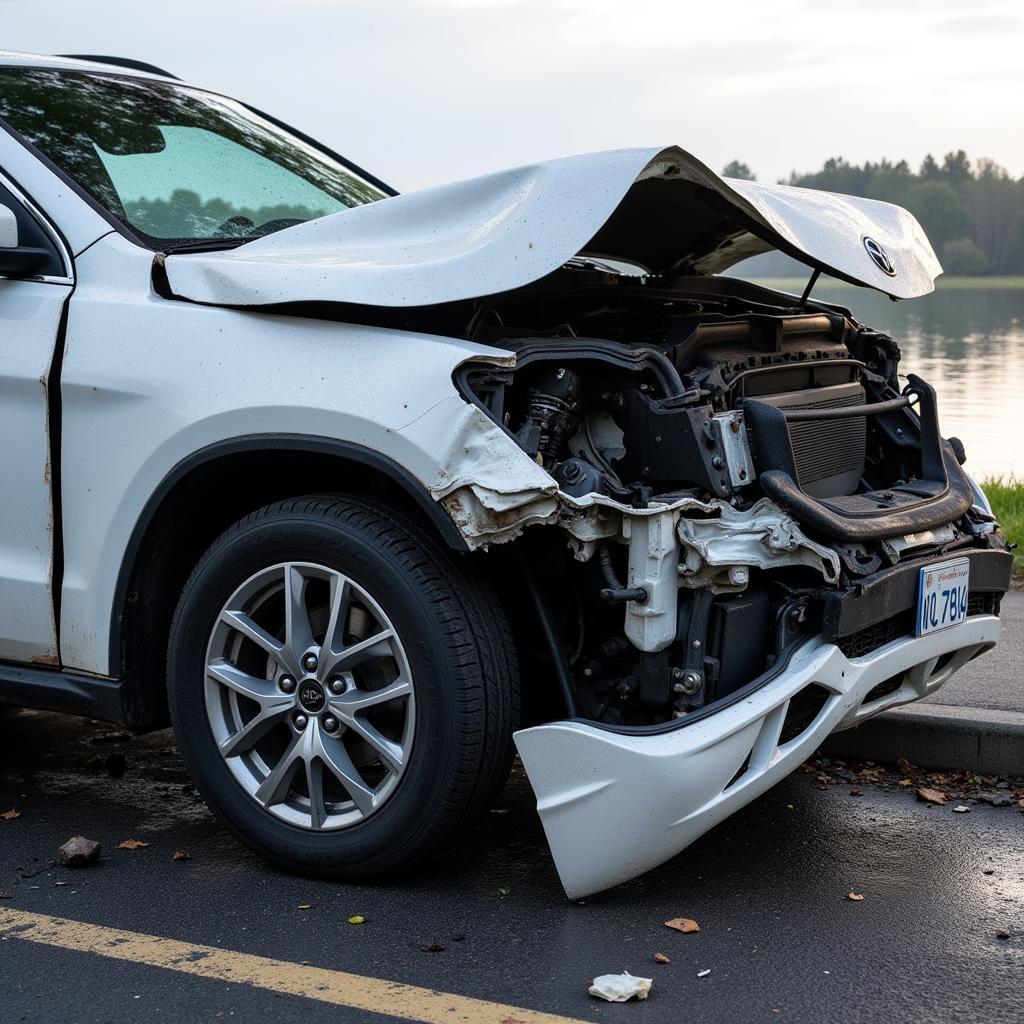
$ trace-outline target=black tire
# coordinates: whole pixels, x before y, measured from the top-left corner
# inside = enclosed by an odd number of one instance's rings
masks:
[[[254,512],[227,530],[205,553],[186,584],[171,626],[168,659],[168,692],[173,725],[185,764],[209,808],[238,839],[265,859],[290,871],[355,881],[406,869],[432,854],[495,798],[508,776],[513,756],[512,733],[517,723],[519,698],[518,669],[510,630],[497,598],[467,557],[450,552],[412,518],[367,499],[310,496],[278,502]],[[391,797],[369,817],[345,829],[317,832],[280,820],[255,801],[235,779],[216,746],[204,700],[205,657],[210,635],[224,602],[249,576],[280,561],[313,561],[341,572],[369,591],[394,624],[409,658],[415,687],[415,736],[409,761]]]

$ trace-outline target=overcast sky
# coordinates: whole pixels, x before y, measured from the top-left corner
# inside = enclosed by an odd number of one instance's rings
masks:
[[[155,63],[191,82],[235,95],[312,134],[403,190],[564,154],[637,145],[682,145],[718,170],[733,157],[746,161],[762,180],[772,181],[840,154],[855,161],[905,157],[912,162],[962,146],[972,157],[991,156],[1019,177],[1024,173],[1024,2],[1015,0],[730,0],[701,4],[678,0],[175,0],[161,4],[122,0],[0,0],[0,47],[34,52],[117,54]]]

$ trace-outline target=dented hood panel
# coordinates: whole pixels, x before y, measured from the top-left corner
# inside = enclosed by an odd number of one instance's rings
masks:
[[[902,299],[929,293],[941,268],[918,222],[904,209],[882,202],[786,186],[723,179],[682,149],[673,148],[611,151],[552,160],[382,200],[288,228],[228,251],[172,255],[164,263],[170,290],[178,297],[214,305],[251,306],[289,302],[326,301],[397,307],[436,304],[506,291],[538,280],[580,253],[639,263],[650,272],[719,273],[749,256],[777,248],[814,267]],[[883,252],[882,267],[869,250],[878,248]],[[895,274],[882,269],[887,258]]]

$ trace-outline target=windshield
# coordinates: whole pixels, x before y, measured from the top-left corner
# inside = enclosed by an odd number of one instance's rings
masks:
[[[0,118],[50,159],[113,214],[156,248],[168,249],[197,243],[242,241],[385,197],[386,193],[324,153],[234,101],[195,89],[156,81],[43,69],[4,69],[0,71]]]

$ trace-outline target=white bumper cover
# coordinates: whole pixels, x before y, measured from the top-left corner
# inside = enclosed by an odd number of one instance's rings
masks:
[[[517,732],[515,741],[538,799],[538,809],[563,887],[570,898],[580,898],[633,878],[670,859],[715,825],[797,768],[832,731],[855,725],[890,707],[916,700],[935,691],[976,654],[996,644],[1000,633],[999,619],[988,615],[972,617],[957,625],[925,637],[900,639],[862,658],[847,659],[837,647],[816,638],[800,647],[781,671],[747,696],[706,716],[683,719],[671,726],[619,733],[577,721],[556,722]],[[805,729],[783,743],[780,738],[791,699],[813,684],[829,694],[818,714]],[[866,702],[866,697],[880,682],[897,681],[895,690]]]

